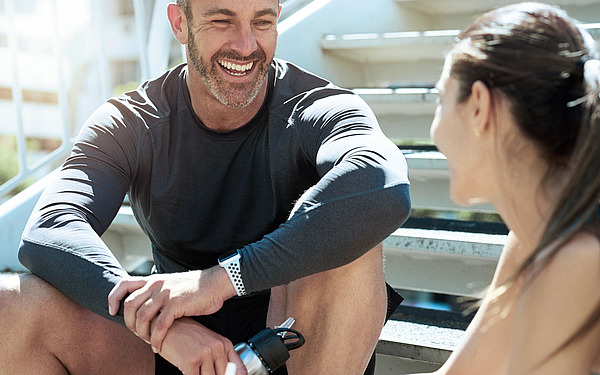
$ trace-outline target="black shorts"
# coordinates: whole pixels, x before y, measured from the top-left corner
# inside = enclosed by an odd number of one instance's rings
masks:
[[[221,309],[217,313],[208,316],[194,317],[195,320],[217,333],[228,338],[234,345],[241,342],[247,342],[247,340],[266,327],[266,320],[270,295],[269,291],[263,292],[242,297],[235,297],[226,301]],[[155,354],[155,374],[160,375],[179,375],[182,373],[178,369],[159,355]],[[387,284],[388,299],[387,304],[387,317],[388,319],[401,302],[402,298]],[[374,353],[364,375],[370,375],[374,374],[375,366],[375,353]],[[287,375],[287,371],[284,366],[274,372],[274,375]]]

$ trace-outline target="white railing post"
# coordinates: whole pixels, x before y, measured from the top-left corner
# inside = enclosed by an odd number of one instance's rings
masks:
[[[27,162],[27,145],[23,117],[24,101],[20,78],[19,49],[17,38],[17,31],[15,23],[16,13],[14,0],[5,0],[5,7],[7,23],[7,42],[10,53],[10,62],[12,77],[12,99],[15,116],[15,121],[19,169],[17,175],[0,186],[0,198],[9,192],[38,170],[52,164],[59,159],[64,157],[65,153],[71,148],[71,130],[69,124],[69,117],[66,81],[64,75],[62,45],[60,36],[57,1],[53,0],[52,5],[53,45],[58,86],[57,91],[58,103],[62,125],[61,146],[30,166]]]
[[[104,10],[104,0],[93,0],[93,8],[92,15],[95,38],[96,38],[97,50],[98,55],[97,60],[99,75],[99,80],[102,98],[106,99],[112,95],[112,91],[110,85],[109,69],[102,28],[105,23]]]
[[[144,0],[133,0],[140,65],[141,75],[141,82],[161,74],[167,69],[170,55],[170,47],[172,39],[170,27],[167,20],[166,13],[166,6],[170,0],[155,0],[153,9],[151,11],[147,9],[146,4]]]
[[[135,21],[136,31],[138,43],[139,59],[141,75],[140,81],[145,81],[150,77],[147,50],[146,46],[148,40],[148,36],[146,24],[147,18],[145,0],[133,0]]]
[[[172,35],[166,14],[166,7],[170,0],[155,0],[151,23],[146,45],[149,78],[157,76],[163,73],[168,67],[170,52],[170,48],[172,40]]]
[[[61,115],[62,130],[61,139],[61,148],[68,146],[71,142],[72,135],[71,132],[69,111],[68,104],[68,99],[65,76],[63,67],[64,59],[62,41],[60,33],[58,8],[56,0],[53,0],[53,23],[54,33],[53,37],[56,65],[57,82],[58,86],[57,88],[58,104]]]
[[[22,89],[20,84],[19,69],[19,59],[18,45],[15,25],[14,21],[16,13],[14,5],[14,0],[5,0],[5,8],[7,16],[7,43],[11,58],[12,82],[12,96],[13,106],[15,113],[16,129],[17,147],[19,166],[19,173],[10,181],[18,179],[22,176],[27,165],[26,158],[26,146],[24,130],[23,115],[23,100]]]

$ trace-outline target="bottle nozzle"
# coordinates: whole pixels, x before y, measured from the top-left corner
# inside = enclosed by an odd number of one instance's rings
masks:
[[[286,329],[291,328],[294,323],[295,323],[295,319],[292,317],[290,317],[280,325],[274,327],[275,329],[282,328]],[[284,338],[287,332],[288,331],[282,331],[277,334],[283,338]]]

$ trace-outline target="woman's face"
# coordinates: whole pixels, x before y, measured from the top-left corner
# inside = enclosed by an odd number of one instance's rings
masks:
[[[481,149],[476,144],[477,137],[474,123],[469,115],[472,104],[471,97],[462,103],[458,103],[459,80],[449,75],[449,62],[447,61],[437,86],[439,93],[439,100],[431,127],[431,136],[439,151],[446,155],[450,176],[450,195],[454,202],[460,205],[465,206],[485,202],[481,197],[482,161]]]

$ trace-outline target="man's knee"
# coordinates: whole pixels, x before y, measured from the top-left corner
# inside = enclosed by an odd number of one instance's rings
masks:
[[[287,285],[285,298],[287,310],[291,309],[295,313],[309,314],[313,313],[319,315],[324,311],[331,311],[350,308],[355,311],[377,316],[385,316],[387,294],[383,269],[383,263],[382,246],[378,245],[353,262],[341,267],[319,273],[294,281]]]
[[[63,311],[68,299],[49,284],[35,275],[29,274],[20,274],[0,278],[0,315],[2,318],[0,325],[5,331],[16,330],[22,335],[33,334],[40,331],[46,323],[52,321],[52,316],[54,311]]]
[[[3,300],[7,299],[14,298],[15,294],[18,293],[20,282],[20,275],[11,275],[9,276],[4,276],[0,277],[0,296]]]
[[[30,274],[21,274],[17,275],[4,277],[0,279],[0,307],[6,313],[16,309],[22,314],[32,313],[36,307],[45,307],[46,310],[53,305],[58,303],[65,302],[65,296],[49,284],[37,276]],[[35,315],[40,315],[38,310]],[[27,307],[29,309],[22,310]]]
[[[272,290],[271,303],[278,305],[270,308],[270,325],[290,315],[300,320],[304,319],[313,327],[323,324],[330,324],[329,320],[334,318],[344,322],[367,318],[371,320],[375,331],[383,326],[387,305],[387,294],[383,269],[382,245],[378,245],[354,261],[341,267],[309,276],[293,281],[284,288]]]
[[[384,274],[383,269],[383,254],[382,245],[378,244],[360,257],[348,264],[339,268],[332,270],[336,274],[355,279],[368,280],[378,282],[382,280]]]
[[[287,315],[294,316],[297,322],[295,328],[304,334],[307,345],[293,353],[288,367],[293,374],[335,373],[358,374],[366,367],[372,354],[385,319],[387,297],[383,267],[382,245],[378,245],[353,262],[341,267],[294,281],[287,286]],[[350,349],[356,354],[350,360],[346,355]],[[358,325],[362,326],[360,330],[351,329]]]
[[[14,359],[13,364],[18,363],[22,359],[23,353],[31,351],[36,344],[40,328],[37,323],[37,318],[35,312],[44,302],[34,297],[35,295],[44,296],[42,287],[42,281],[31,275],[15,275],[0,278],[0,317],[0,332],[3,332],[2,355],[9,355]]]
[[[0,279],[0,317],[0,329],[4,332],[15,331],[15,338],[21,337],[24,345],[28,343],[50,347],[56,345],[55,341],[56,337],[64,337],[70,331],[80,331],[79,327],[91,321],[102,319],[77,304],[61,292],[42,279],[32,274],[21,274],[13,276],[5,277]]]
[[[45,281],[31,274],[7,277],[0,280],[0,330],[10,339],[0,342],[0,363],[6,355],[15,369],[29,368],[29,364],[34,358],[44,362],[44,366],[64,367],[70,373],[85,373],[146,374],[153,373],[154,355],[148,346],[136,337],[124,327],[103,318],[82,307]],[[33,373],[14,370],[10,373]]]
[[[19,300],[20,282],[20,277],[15,275],[16,276],[7,276],[0,278],[0,315],[5,316],[12,311]]]
[[[313,292],[327,293],[329,288],[338,289],[350,285],[354,285],[360,289],[364,289],[368,290],[374,286],[379,285],[384,285],[385,281],[383,266],[383,260],[382,245],[379,244],[352,262],[340,267],[319,273],[291,282],[288,286],[288,291],[294,291],[299,288],[304,289],[312,289],[311,285],[319,286]]]
[[[0,278],[0,312],[5,316],[15,311],[19,311],[30,304],[35,302],[34,294],[44,295],[42,286],[44,282],[35,276],[28,274],[24,274],[22,275],[13,275]],[[33,293],[34,290],[39,292]]]

